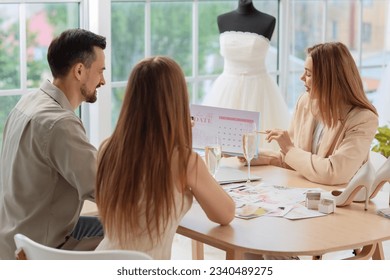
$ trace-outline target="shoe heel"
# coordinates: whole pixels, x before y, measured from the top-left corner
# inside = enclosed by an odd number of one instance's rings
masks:
[[[367,162],[360,167],[360,168],[352,178],[346,187],[343,191],[335,190],[331,192],[331,197],[335,200],[336,206],[340,207],[349,205],[353,201],[365,202],[365,206],[364,209],[367,210],[370,197],[370,193],[375,176],[375,170],[371,163],[368,160]]]
[[[370,197],[369,192],[369,188],[366,186],[364,186],[365,192],[366,193],[365,206],[364,210],[367,211],[368,207],[368,205]]]

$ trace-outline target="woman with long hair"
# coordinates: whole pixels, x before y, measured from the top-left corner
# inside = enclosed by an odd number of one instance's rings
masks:
[[[222,225],[229,224],[234,217],[235,205],[230,197],[211,176],[204,162],[192,149],[192,135],[188,93],[184,75],[179,65],[169,57],[157,56],[142,60],[134,68],[129,78],[123,103],[117,124],[112,136],[103,143],[99,150],[96,189],[96,201],[105,232],[105,238],[97,249],[127,249],[143,251],[155,259],[169,259],[171,255],[171,248],[174,235],[182,218],[192,205],[193,195],[211,220]]]
[[[280,152],[264,151],[260,152],[260,157],[252,162],[252,164],[271,164],[293,169],[297,171],[309,180],[318,183],[333,185],[348,183],[357,171],[368,159],[371,144],[378,126],[378,116],[375,108],[367,98],[363,89],[363,84],[359,72],[352,56],[347,47],[339,41],[314,45],[308,49],[303,74],[301,78],[307,91],[299,99],[295,109],[295,113],[288,131],[277,129],[267,131],[266,139],[269,141],[276,140],[280,147]]]

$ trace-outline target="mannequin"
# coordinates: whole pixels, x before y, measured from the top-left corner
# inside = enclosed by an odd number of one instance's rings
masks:
[[[258,34],[264,36],[270,41],[275,27],[276,20],[275,17],[261,12],[256,9],[253,4],[252,0],[239,0],[238,7],[236,10],[223,14],[218,16],[217,21],[220,34],[227,31],[233,31],[250,32]]]
[[[264,130],[278,128],[282,128],[287,129],[290,122],[290,114],[286,103],[274,79],[267,71],[267,64],[266,59],[271,39],[276,23],[276,19],[272,16],[258,11],[250,0],[239,0],[238,7],[236,10],[218,16],[217,21],[220,34],[220,51],[221,55],[224,59],[224,70],[214,82],[210,92],[208,92],[203,101],[203,105],[226,108],[260,112],[260,122],[258,130]],[[275,143],[266,143],[264,137],[260,137],[259,143],[261,148],[273,149],[278,151],[280,147]]]

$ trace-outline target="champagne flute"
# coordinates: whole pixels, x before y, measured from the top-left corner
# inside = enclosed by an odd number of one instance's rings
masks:
[[[254,131],[250,132],[247,132],[243,134],[243,153],[248,165],[248,178],[246,183],[250,183],[250,164],[251,160],[255,157],[257,150],[257,133]]]
[[[205,148],[205,161],[209,171],[214,178],[216,178],[216,173],[219,167],[220,162],[222,154],[222,150],[221,145],[220,146],[218,139],[215,144],[207,145]]]

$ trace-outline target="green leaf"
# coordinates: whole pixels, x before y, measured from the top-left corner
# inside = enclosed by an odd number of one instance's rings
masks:
[[[386,157],[390,157],[390,129],[386,124],[385,126],[379,127],[378,126],[378,131],[375,135],[375,140],[376,138],[377,142],[372,148],[372,151],[380,153]]]

